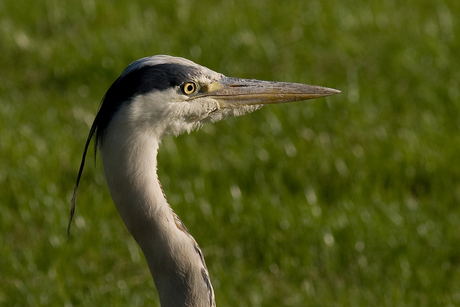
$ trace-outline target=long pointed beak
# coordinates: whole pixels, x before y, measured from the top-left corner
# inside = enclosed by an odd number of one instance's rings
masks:
[[[218,83],[214,83],[205,95],[214,98],[220,102],[222,107],[232,107],[246,105],[261,105],[281,103],[305,100],[318,98],[333,95],[341,92],[331,88],[296,83],[265,81],[223,77]]]

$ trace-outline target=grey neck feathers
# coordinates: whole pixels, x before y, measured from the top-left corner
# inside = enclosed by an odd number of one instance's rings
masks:
[[[146,258],[160,297],[161,306],[215,306],[214,293],[211,285],[207,268],[201,251],[197,243],[187,230],[179,218],[168,204],[159,183],[156,171],[159,140],[153,135],[146,133],[130,131],[128,127],[114,124],[109,126],[115,131],[110,131],[101,146],[101,155],[109,189],[114,202],[127,228],[141,248]]]

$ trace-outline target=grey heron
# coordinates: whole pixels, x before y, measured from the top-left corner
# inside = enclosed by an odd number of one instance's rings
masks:
[[[179,218],[168,204],[159,182],[157,174],[157,152],[162,138],[168,135],[176,135],[196,129],[208,122],[215,122],[233,116],[238,116],[255,111],[265,105],[318,98],[339,93],[336,89],[293,83],[252,80],[227,77],[186,59],[163,55],[158,55],[138,60],[130,64],[110,87],[105,95],[88,135],[74,191],[68,232],[74,215],[76,193],[84,166],[86,154],[93,135],[101,155],[105,176],[112,199],[125,225],[140,247],[146,259],[157,290],[162,306],[215,306],[214,293],[203,255],[197,243]]]

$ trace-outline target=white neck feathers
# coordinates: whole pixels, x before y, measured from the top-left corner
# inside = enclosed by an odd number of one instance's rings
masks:
[[[156,171],[157,163],[157,154],[160,138],[154,131],[147,131],[129,123],[120,121],[119,118],[130,118],[123,116],[115,116],[109,126],[100,151],[110,193],[124,223],[141,248],[146,258],[160,297],[161,306],[215,306],[213,290],[209,278],[208,272],[199,246],[167,203],[159,183]]]

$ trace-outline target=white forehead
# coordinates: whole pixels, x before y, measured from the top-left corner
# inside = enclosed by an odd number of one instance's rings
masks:
[[[184,58],[171,56],[167,55],[156,55],[153,56],[142,58],[133,62],[123,71],[122,76],[126,75],[132,72],[145,66],[151,66],[163,64],[178,64],[193,67],[197,69],[202,71],[203,76],[211,77],[213,79],[219,79],[223,75],[213,71],[205,67],[195,63],[194,62]]]

